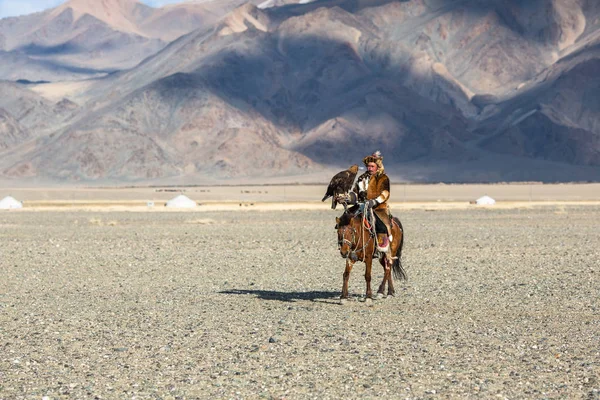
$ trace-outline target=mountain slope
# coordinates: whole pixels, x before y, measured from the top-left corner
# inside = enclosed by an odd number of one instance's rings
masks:
[[[278,175],[327,174],[362,158],[367,151],[382,150],[388,172],[397,179],[425,181],[600,180],[600,133],[597,71],[600,66],[599,4],[583,0],[556,2],[504,0],[368,1],[323,0],[307,4],[291,4],[260,9],[248,3],[239,7],[218,22],[179,38],[135,67],[95,81],[71,99],[80,106],[50,134],[39,135],[14,151],[16,155],[0,161],[0,173],[17,177],[18,170],[63,180],[143,182],[158,179],[185,179],[196,182],[218,179],[274,179]]]
[[[42,81],[74,80],[95,77],[119,70],[131,68],[161,49],[169,42],[196,29],[213,25],[232,9],[243,3],[243,0],[226,0],[212,4],[196,3],[177,4],[155,9],[145,5],[136,0],[69,0],[56,8],[26,16],[0,19],[0,48],[2,61],[11,68],[0,69],[0,79]],[[19,65],[17,69],[11,67]]]
[[[2,132],[2,136],[0,138],[0,152],[11,148],[27,140],[29,135],[27,131],[16,120],[13,116],[4,109],[0,108],[0,132]]]

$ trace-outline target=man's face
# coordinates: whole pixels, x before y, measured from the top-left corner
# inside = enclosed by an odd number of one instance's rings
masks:
[[[378,168],[377,164],[373,162],[369,162],[367,165],[367,169],[370,174],[370,175],[374,175],[377,172]]]

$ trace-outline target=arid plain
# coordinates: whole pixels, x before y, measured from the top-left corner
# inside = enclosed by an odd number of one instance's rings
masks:
[[[9,194],[25,203],[23,210],[0,211],[0,399],[115,398],[320,398],[510,398],[600,398],[600,201],[599,185],[530,185],[393,185],[393,211],[403,221],[406,238],[402,260],[410,279],[396,283],[397,297],[364,303],[364,265],[356,265],[349,284],[353,301],[339,305],[344,262],[337,250],[334,218],[342,212],[320,202],[324,185],[219,187],[88,189],[1,189],[0,198]],[[202,205],[188,210],[166,209],[163,202],[182,192]],[[468,204],[485,193],[497,199],[497,205],[484,207]],[[383,278],[379,268],[374,268],[376,285]]]
[[[25,209],[36,210],[45,210],[57,208],[66,208],[71,210],[92,209],[139,211],[164,211],[165,202],[181,193],[198,203],[199,207],[189,211],[195,212],[240,209],[258,210],[279,209],[328,209],[329,202],[321,203],[327,184],[305,184],[206,186],[123,187],[11,187],[10,183],[0,181],[0,198],[10,195],[23,202]],[[541,184],[536,182],[516,184],[391,184],[392,201],[394,208],[459,208],[470,207],[469,203],[484,195],[490,196],[498,201],[496,207],[526,207],[557,202],[561,204],[578,203],[594,204],[600,201],[600,183],[578,184]]]

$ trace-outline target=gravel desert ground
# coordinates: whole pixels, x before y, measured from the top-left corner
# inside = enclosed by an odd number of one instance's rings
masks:
[[[396,208],[407,235],[402,259],[410,280],[396,283],[397,296],[368,304],[360,298],[364,292],[363,264],[357,264],[350,279],[352,301],[339,305],[344,263],[337,250],[334,218],[341,212],[326,209],[219,211],[145,212],[82,210],[17,210],[0,212],[0,399],[136,399],[252,398],[295,399],[386,398],[390,399],[459,398],[600,398],[600,205],[554,204],[526,207]],[[383,276],[377,266],[373,282],[377,285]]]

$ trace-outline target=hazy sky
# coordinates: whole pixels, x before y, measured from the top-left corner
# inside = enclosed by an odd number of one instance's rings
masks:
[[[2,18],[10,16],[23,15],[41,11],[46,9],[55,7],[66,1],[64,0],[0,0],[0,18]],[[183,2],[186,0],[138,0],[153,7],[159,7],[166,4]]]

